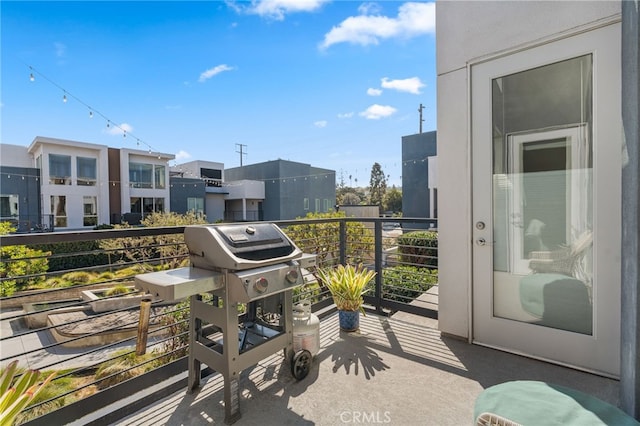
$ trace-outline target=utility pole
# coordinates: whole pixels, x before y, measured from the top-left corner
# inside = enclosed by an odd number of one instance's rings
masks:
[[[424,106],[421,103],[418,110],[420,115],[419,118],[419,133],[422,133],[422,123],[424,122],[423,115]]]
[[[240,154],[240,165],[242,168],[243,164],[243,156],[247,155],[247,154],[244,149],[245,148],[248,146],[244,144],[240,144],[236,143],[235,145],[240,149],[235,152]]]

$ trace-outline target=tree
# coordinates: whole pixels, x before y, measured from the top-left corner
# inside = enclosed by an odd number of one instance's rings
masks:
[[[356,193],[352,192],[348,192],[343,195],[342,200],[340,204],[345,205],[359,205],[361,202],[361,198]]]
[[[288,235],[303,252],[317,254],[317,265],[321,267],[336,264],[340,258],[340,222],[307,223],[303,220],[282,230]],[[374,247],[373,232],[362,223],[348,221],[346,225],[346,236],[347,240],[346,253],[347,263],[357,264],[369,259]],[[333,219],[346,217],[344,212],[313,213],[309,212],[304,219]]]
[[[104,240],[100,240],[100,247],[121,257],[125,261],[141,264],[153,260],[160,263],[166,270],[183,266],[184,260],[188,255],[188,250],[184,243],[183,234],[172,234],[144,237],[128,237]],[[206,224],[205,218],[192,211],[182,214],[171,212],[155,212],[146,216],[141,225],[147,227],[158,227],[181,226],[197,224]],[[127,224],[115,225],[116,229],[132,227]]]
[[[398,212],[402,212],[402,192],[394,186],[390,190],[386,192],[384,199],[383,204],[384,211]]]
[[[369,188],[369,203],[373,205],[377,205],[382,208],[384,198],[386,191],[387,186],[386,181],[386,177],[379,163],[376,162],[372,167]]]

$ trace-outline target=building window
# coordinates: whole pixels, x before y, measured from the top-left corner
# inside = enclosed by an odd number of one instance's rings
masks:
[[[166,185],[166,167],[163,165],[155,165],[154,167],[155,183],[155,188],[158,189],[165,189]]]
[[[139,197],[133,197],[131,198],[130,199],[130,212],[133,213],[142,214],[142,199]]]
[[[97,197],[93,196],[83,196],[83,226],[97,226]]]
[[[95,186],[97,179],[97,161],[95,158],[77,157],[77,185],[84,186]]]
[[[320,199],[315,199],[315,212],[319,212],[320,210]]]
[[[153,188],[153,165],[149,164],[130,162],[129,165],[129,173],[130,187],[135,188]]]
[[[66,198],[66,196],[51,196],[50,200],[51,202],[51,213],[54,217],[54,227],[67,227]]]
[[[19,214],[19,197],[16,193],[11,195],[0,195],[0,219],[11,218],[16,218]]]
[[[309,198],[304,198],[304,210],[307,211],[309,210],[309,204],[310,206]]]
[[[142,204],[143,210],[143,217],[150,214],[154,212],[154,199],[145,197],[141,200],[143,200]]]
[[[71,185],[71,157],[66,155],[49,154],[49,183],[57,185]]]
[[[328,212],[329,210],[329,200],[327,199],[323,199],[323,210],[324,212]]]
[[[222,187],[222,170],[217,169],[200,168],[200,174],[201,178],[205,181],[206,186],[211,187]]]
[[[187,200],[187,211],[190,212],[192,211],[199,215],[203,214],[204,212],[204,199],[200,197],[188,197]]]
[[[155,212],[165,212],[165,198],[135,197],[130,197],[130,212],[132,213],[139,214],[141,218],[143,218]]]
[[[161,213],[165,211],[164,205],[165,207],[165,202],[164,198],[155,198],[154,201],[154,212],[158,212]]]

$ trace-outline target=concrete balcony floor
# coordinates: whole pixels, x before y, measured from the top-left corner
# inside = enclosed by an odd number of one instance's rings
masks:
[[[441,335],[433,321],[407,314],[399,314],[390,318],[369,314],[361,319],[360,333],[344,333],[339,330],[337,314],[332,314],[321,320],[321,348],[307,377],[297,383],[280,353],[270,356],[251,369],[243,371],[240,383],[240,408],[242,415],[235,425],[326,425],[349,424],[435,425],[472,425],[474,401],[484,388],[510,380],[541,380],[575,388],[618,406],[619,381],[475,345]],[[191,394],[180,391],[120,421],[117,425],[199,425],[224,424],[223,383],[221,376],[215,374],[204,380],[199,391]],[[112,411],[118,407],[106,407]]]

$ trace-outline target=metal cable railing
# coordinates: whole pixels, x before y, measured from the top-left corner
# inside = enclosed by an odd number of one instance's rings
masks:
[[[118,399],[126,382],[127,389],[149,382],[131,378],[149,375],[155,383],[176,373],[176,368],[186,370],[182,360],[188,350],[188,303],[153,301],[146,355],[135,355],[140,302],[127,306],[118,305],[96,313],[82,293],[133,285],[135,274],[188,264],[188,254],[182,238],[184,226],[158,228],[131,228],[107,230],[28,234],[0,236],[2,251],[0,278],[1,367],[18,358],[21,367],[57,372],[52,385],[20,418],[20,422],[39,422],[33,419],[43,415],[52,423],[63,423],[101,408],[95,405]],[[362,264],[379,272],[365,298],[367,308],[387,315],[400,310],[433,317],[437,314],[437,251],[437,233],[428,230],[437,222],[425,219],[392,219],[401,226],[385,227],[385,218],[335,218],[276,222],[303,251],[317,254],[317,267],[325,268],[347,263]],[[312,302],[314,311],[331,308],[333,302],[327,289],[314,278],[294,292],[294,301],[307,300]],[[119,302],[126,296],[111,293],[100,300]],[[73,252],[74,243],[80,248]]]

